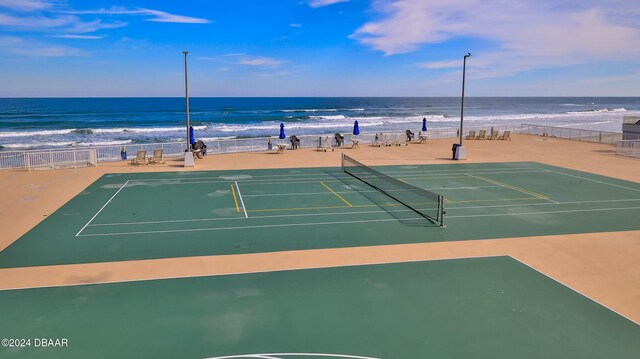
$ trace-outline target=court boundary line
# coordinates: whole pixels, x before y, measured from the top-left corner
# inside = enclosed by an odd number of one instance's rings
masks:
[[[501,186],[505,188],[513,190],[541,199],[550,201],[555,203],[559,203],[551,199],[548,196],[524,189],[520,187],[512,185],[499,181],[484,177],[479,175],[475,175],[467,173],[467,175],[473,178],[479,179],[483,181]]]
[[[232,180],[237,180],[241,181],[256,178],[283,177],[289,177],[293,175],[290,172],[289,174],[271,175],[247,175],[253,178],[237,178],[231,179],[235,176],[229,176],[226,179],[220,176],[214,177],[189,177],[177,179],[161,178],[148,178],[136,179],[133,181],[165,181],[188,180],[200,180],[211,179],[218,180],[222,182],[229,182]],[[543,172],[547,169],[542,169],[538,167],[515,167],[513,168],[489,168],[485,169],[481,168],[473,169],[480,171],[506,171],[503,173],[511,173],[511,170],[516,170],[517,173],[538,172]],[[474,172],[467,170],[459,169],[423,171],[412,171],[408,170],[390,171],[384,173],[394,173],[405,172],[416,174],[434,174],[452,172],[456,173],[465,171],[468,172]],[[418,164],[416,165],[376,165],[373,167],[387,167],[418,166],[428,166],[433,164]],[[299,177],[314,176],[320,175],[323,173],[296,173],[295,176]],[[339,169],[340,167],[331,166],[333,167],[327,167],[307,168],[320,170],[333,169]],[[252,169],[247,169],[245,170],[218,170],[221,172],[227,171],[225,172],[233,171],[237,172],[242,171],[248,171]],[[208,172],[217,172],[214,170],[212,171],[205,171]],[[284,168],[282,170],[286,170],[290,168]],[[505,162],[508,163],[515,163],[513,162]],[[539,164],[541,163],[533,162]]]
[[[507,255],[523,265],[552,280],[584,297],[593,302],[603,307],[624,318],[635,324],[640,326],[640,323],[630,318],[602,303],[574,288],[561,281],[542,271],[513,256],[514,255]]]
[[[233,184],[230,184],[232,194],[237,213],[240,213],[240,209],[238,203],[237,198],[235,194],[235,190]]]
[[[294,227],[341,224],[364,223],[375,223],[382,222],[397,221],[396,217],[387,219],[362,220],[352,221],[336,221],[308,223],[290,223],[248,226],[224,227],[165,230],[153,231],[121,232],[111,233],[87,234],[77,235],[81,237],[98,237],[143,234],[174,233],[214,231],[269,228]],[[467,218],[488,217],[512,216],[542,215],[560,213],[575,213],[586,212],[609,211],[619,210],[640,209],[640,207],[619,207],[617,208],[605,208],[577,210],[554,211],[542,212],[487,214],[448,216],[447,219]],[[424,220],[424,218],[409,218],[402,221]]]
[[[243,200],[239,187],[237,181],[234,181],[234,182],[236,186],[237,192],[238,190],[238,195],[240,199],[245,216],[245,218],[248,218],[248,216],[246,208],[244,203]]]
[[[638,192],[640,192],[640,189],[633,188],[615,184],[598,180],[588,178],[576,175],[574,175],[557,171],[553,170],[547,170],[549,169],[545,170],[548,172],[555,173],[567,176],[578,178],[589,181],[593,182],[612,186],[621,188]],[[631,182],[633,181],[630,181],[623,180],[621,181]],[[587,173],[589,172],[584,172]],[[607,176],[602,176],[605,177]],[[609,177],[612,178],[614,177]],[[613,178],[616,179],[618,178]]]
[[[506,253],[504,254],[484,255],[462,256],[454,256],[441,258],[423,259],[380,261],[364,263],[341,264],[333,266],[323,266],[319,265],[306,267],[296,266],[283,269],[247,271],[242,271],[225,273],[203,274],[191,275],[167,276],[151,278],[133,279],[109,281],[98,281],[90,283],[68,283],[56,285],[45,285],[29,287],[0,288],[0,292],[18,290],[40,289],[96,285],[101,285],[144,282],[162,280],[215,277],[222,277],[236,275],[241,275],[285,272],[303,270],[330,269],[335,268],[358,267],[373,265],[400,264],[407,263],[430,262],[453,260],[493,258],[499,258],[504,257],[513,259],[515,261],[574,292],[610,311],[635,324],[640,325],[638,322],[581,292],[563,282],[515,257],[514,255]],[[179,258],[191,258],[189,257],[176,257]],[[105,262],[108,263],[119,263],[117,262]]]
[[[486,208],[508,208],[515,207],[536,206],[567,205],[593,203],[626,202],[640,201],[640,198],[636,199],[625,199],[605,200],[583,201],[564,202],[552,203],[537,203],[517,204],[499,205],[481,206],[453,207],[449,210],[483,209]],[[406,212],[412,210],[406,209],[401,209],[397,210],[389,209],[390,210],[370,211],[344,211],[338,212],[316,213],[289,214],[283,215],[252,216],[253,219],[281,218],[284,217],[305,217],[339,215],[377,214],[391,212]],[[167,223],[200,222],[212,221],[235,220],[242,218],[237,217],[222,217],[220,218],[205,218],[193,219],[171,220],[132,222],[120,222],[108,223],[90,224],[91,227],[126,225],[160,224]],[[336,208],[347,208],[346,206]]]
[[[126,186],[130,181],[131,180],[127,180],[118,190],[100,209],[76,234],[75,237],[78,237],[83,230],[98,216],[101,212],[115,197],[122,189],[126,187]]]

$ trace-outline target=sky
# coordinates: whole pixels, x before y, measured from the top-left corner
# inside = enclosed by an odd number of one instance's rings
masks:
[[[465,96],[640,96],[640,7],[635,0],[312,0],[131,0],[109,1],[85,0],[0,0],[0,97],[147,97],[184,95],[184,51],[188,51],[189,94],[197,97],[236,96],[459,96],[461,91],[463,57],[467,52]]]

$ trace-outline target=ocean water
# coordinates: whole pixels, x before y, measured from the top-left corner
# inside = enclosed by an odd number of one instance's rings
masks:
[[[460,98],[437,97],[433,98],[194,98],[190,99],[191,121],[197,138],[207,142],[215,139],[278,136],[280,123],[285,123],[286,135],[330,134],[336,132],[351,133],[355,119],[359,121],[361,132],[369,133],[392,130],[420,129],[423,117],[427,119],[429,128],[459,127]],[[139,143],[182,141],[186,137],[185,122],[185,98],[1,98],[0,103],[0,151],[60,147],[77,147]],[[591,129],[621,132],[622,115],[640,115],[640,98],[584,98],[465,98],[465,126],[489,126],[533,124]]]

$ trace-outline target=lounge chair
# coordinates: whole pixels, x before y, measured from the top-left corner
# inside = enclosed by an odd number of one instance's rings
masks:
[[[325,136],[321,141],[321,142],[317,149],[320,150],[322,150],[326,152],[329,150],[334,151],[333,147],[332,146],[332,141],[330,137],[329,136]]]
[[[383,135],[383,142],[385,146],[391,146],[395,144],[395,138],[394,138],[390,135]]]
[[[478,136],[474,139],[478,140],[482,140],[486,139],[486,130],[480,130]]]
[[[136,158],[132,159],[130,163],[133,165],[147,165],[148,163],[146,157],[146,150],[138,150],[136,154]]]
[[[164,164],[165,162],[163,158],[163,149],[155,149],[153,152],[153,157],[149,159],[149,164]]]
[[[488,139],[491,140],[497,140],[499,136],[499,130],[492,130],[490,135]]]
[[[501,140],[511,140],[510,135],[510,131],[504,131],[502,136],[497,139]]]
[[[465,139],[470,140],[474,140],[476,138],[475,135],[475,131],[469,131],[468,135],[465,138]]]
[[[336,142],[336,146],[339,147],[343,145],[344,143],[344,136],[343,136],[339,133],[335,133],[334,137]]]

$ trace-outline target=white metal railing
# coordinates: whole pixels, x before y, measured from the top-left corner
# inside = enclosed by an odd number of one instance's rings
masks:
[[[141,150],[145,150],[148,154],[153,152],[156,149],[163,149],[163,157],[177,157],[182,156],[186,148],[185,142],[169,142],[167,143],[130,144],[125,146],[100,146],[96,147],[98,159],[99,162],[106,162],[122,160],[122,148],[126,151],[129,158],[135,157],[137,151]]]
[[[564,127],[543,126],[537,125],[523,124],[524,129],[524,133],[546,137],[553,137],[576,140],[581,141],[614,144],[623,139],[623,133],[592,130]],[[625,134],[626,139],[629,139],[630,134]],[[640,139],[640,135],[632,139]]]
[[[619,140],[616,145],[616,154],[624,156],[631,157],[640,158],[640,140]]]
[[[22,160],[25,168],[29,170],[70,168],[93,167],[97,166],[97,157],[95,149],[75,149],[70,151],[68,150],[64,151],[54,150],[36,151],[24,152]]]

